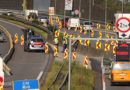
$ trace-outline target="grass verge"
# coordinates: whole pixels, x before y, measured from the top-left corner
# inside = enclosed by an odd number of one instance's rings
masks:
[[[72,69],[71,80],[71,90],[93,90],[94,86],[94,74],[92,70],[86,69],[82,66],[78,64],[74,64],[76,65],[72,65]],[[41,90],[47,90],[47,88],[51,85],[55,78],[57,73],[58,73],[59,70],[62,63],[55,61],[49,71],[49,73],[48,73],[46,78],[45,81],[44,85],[41,87]],[[68,83],[66,83],[65,86],[63,86],[62,90],[67,90],[68,88]],[[68,65],[67,63],[65,67],[68,67]]]
[[[94,74],[92,70],[84,68],[84,67],[78,64],[74,64],[76,65],[72,65],[72,69],[71,80],[71,90],[93,90],[94,86]],[[67,90],[68,88],[68,83],[66,83],[66,84],[63,88],[62,90]]]
[[[41,35],[46,39],[48,38],[48,34],[42,30],[30,25],[28,25],[18,21],[14,21],[9,19],[4,18],[0,18],[2,20],[7,21],[12,23],[17,24],[24,27],[31,28],[37,32]]]
[[[57,61],[54,61],[52,65],[49,70],[49,71],[46,76],[44,83],[44,85],[40,87],[42,88],[39,90],[47,90],[48,86],[49,88],[50,86],[54,80],[59,70],[61,65],[63,64]]]

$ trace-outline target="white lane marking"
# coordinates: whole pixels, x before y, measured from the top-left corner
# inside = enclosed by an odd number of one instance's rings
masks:
[[[43,71],[42,71],[38,74],[37,79],[38,80],[40,80],[43,74]]]

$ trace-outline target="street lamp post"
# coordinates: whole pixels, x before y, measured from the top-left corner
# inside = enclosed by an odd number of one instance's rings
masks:
[[[105,2],[105,31],[107,28],[106,29],[107,22],[107,0]]]
[[[91,22],[91,0],[89,0],[89,26]],[[89,38],[91,36],[90,34],[91,30],[90,32],[90,26],[89,29]]]
[[[122,0],[122,15],[124,11],[124,0]]]
[[[79,17],[80,19],[81,11],[81,0],[79,0]]]

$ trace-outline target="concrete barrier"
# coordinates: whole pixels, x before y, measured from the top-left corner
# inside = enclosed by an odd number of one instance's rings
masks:
[[[9,32],[2,26],[0,26],[0,28],[6,35],[7,36],[8,36],[10,44],[10,47],[8,52],[3,58],[3,62],[4,62],[3,67],[4,71],[8,74],[6,75],[10,75],[10,72],[11,70],[6,64],[11,57],[13,53],[14,49],[13,42],[12,38]]]

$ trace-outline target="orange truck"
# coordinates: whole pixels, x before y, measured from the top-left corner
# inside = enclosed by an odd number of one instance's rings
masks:
[[[111,75],[110,79],[111,81],[111,85],[114,85],[118,83],[122,83],[127,82],[125,83],[130,82],[130,62],[113,62],[112,65],[111,71]]]

